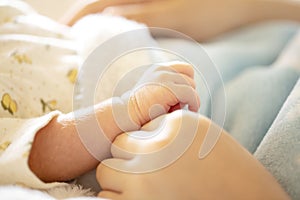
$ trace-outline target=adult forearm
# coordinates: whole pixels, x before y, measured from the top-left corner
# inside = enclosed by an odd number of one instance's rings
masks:
[[[249,18],[247,19],[251,22],[261,21],[268,20],[292,20],[299,21],[300,23],[300,1],[292,0],[256,0],[252,2],[251,3],[250,8],[248,14]]]
[[[188,21],[184,21],[184,29],[181,29],[188,35],[199,41],[205,41],[221,34],[249,24],[271,20],[287,20],[300,21],[300,1],[286,0],[228,0],[221,3],[214,1],[199,1],[198,6],[199,7],[203,4],[203,9],[198,12],[194,10],[191,14]]]

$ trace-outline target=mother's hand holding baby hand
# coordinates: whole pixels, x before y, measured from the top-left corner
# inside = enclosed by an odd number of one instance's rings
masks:
[[[128,92],[121,97],[123,100],[128,102],[128,111],[131,118],[134,122],[140,126],[161,115],[183,107],[183,106],[188,105],[189,110],[197,112],[200,106],[200,100],[195,88],[195,83],[193,79],[194,73],[193,67],[187,63],[177,62],[170,62],[153,66],[148,70],[144,74],[136,85],[134,89]]]

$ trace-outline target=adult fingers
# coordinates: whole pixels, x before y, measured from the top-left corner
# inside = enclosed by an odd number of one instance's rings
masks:
[[[103,190],[107,190],[116,193],[121,194],[124,188],[124,184],[126,181],[126,177],[122,172],[115,170],[118,168],[122,168],[120,167],[123,166],[125,161],[121,159],[113,158],[111,159],[107,159],[103,161],[102,162],[102,163],[98,165],[96,173],[96,177],[98,182]],[[115,169],[109,166],[113,166]]]
[[[98,195],[98,197],[103,198],[106,200],[116,200],[121,199],[121,198],[120,194],[110,191],[106,190],[102,190]]]
[[[125,160],[129,160],[134,158],[135,156],[135,154],[131,153],[136,151],[135,144],[136,143],[135,138],[131,137],[130,136],[130,135],[133,132],[128,133],[125,133],[118,136],[114,141],[111,147],[111,153],[114,158],[117,158]],[[146,135],[148,134],[144,131],[140,131],[144,133],[141,133]]]
[[[165,147],[168,143],[168,137],[172,141],[176,134],[171,134],[164,130],[165,127],[171,127],[177,130],[180,123],[180,119],[175,119],[168,115],[163,115],[158,117],[146,124],[138,131],[134,131],[122,134],[117,137],[114,141],[111,148],[111,152],[114,158],[125,160],[129,162],[133,161],[137,156],[143,154],[147,154],[155,152]]]

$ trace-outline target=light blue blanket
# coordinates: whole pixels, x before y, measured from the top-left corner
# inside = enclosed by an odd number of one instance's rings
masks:
[[[280,111],[275,120],[262,141],[259,146],[254,155],[277,179],[290,195],[294,199],[300,199],[300,81],[299,79]]]

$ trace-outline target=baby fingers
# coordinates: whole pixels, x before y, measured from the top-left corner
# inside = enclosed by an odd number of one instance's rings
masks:
[[[200,99],[195,89],[194,88],[187,85],[172,83],[168,84],[167,85],[167,86],[175,96],[180,103],[186,105],[187,103],[189,110],[196,112],[197,112],[200,106]]]
[[[194,71],[193,66],[189,64],[184,62],[174,61],[173,62],[169,62],[163,63],[160,64],[155,71],[164,71],[175,72],[186,75],[187,76],[191,78],[194,78]]]
[[[173,72],[165,71],[160,73],[158,80],[160,82],[172,82],[177,84],[181,84],[190,86],[194,88],[196,88],[196,84],[194,80],[190,77],[184,74],[182,74],[175,72]]]

